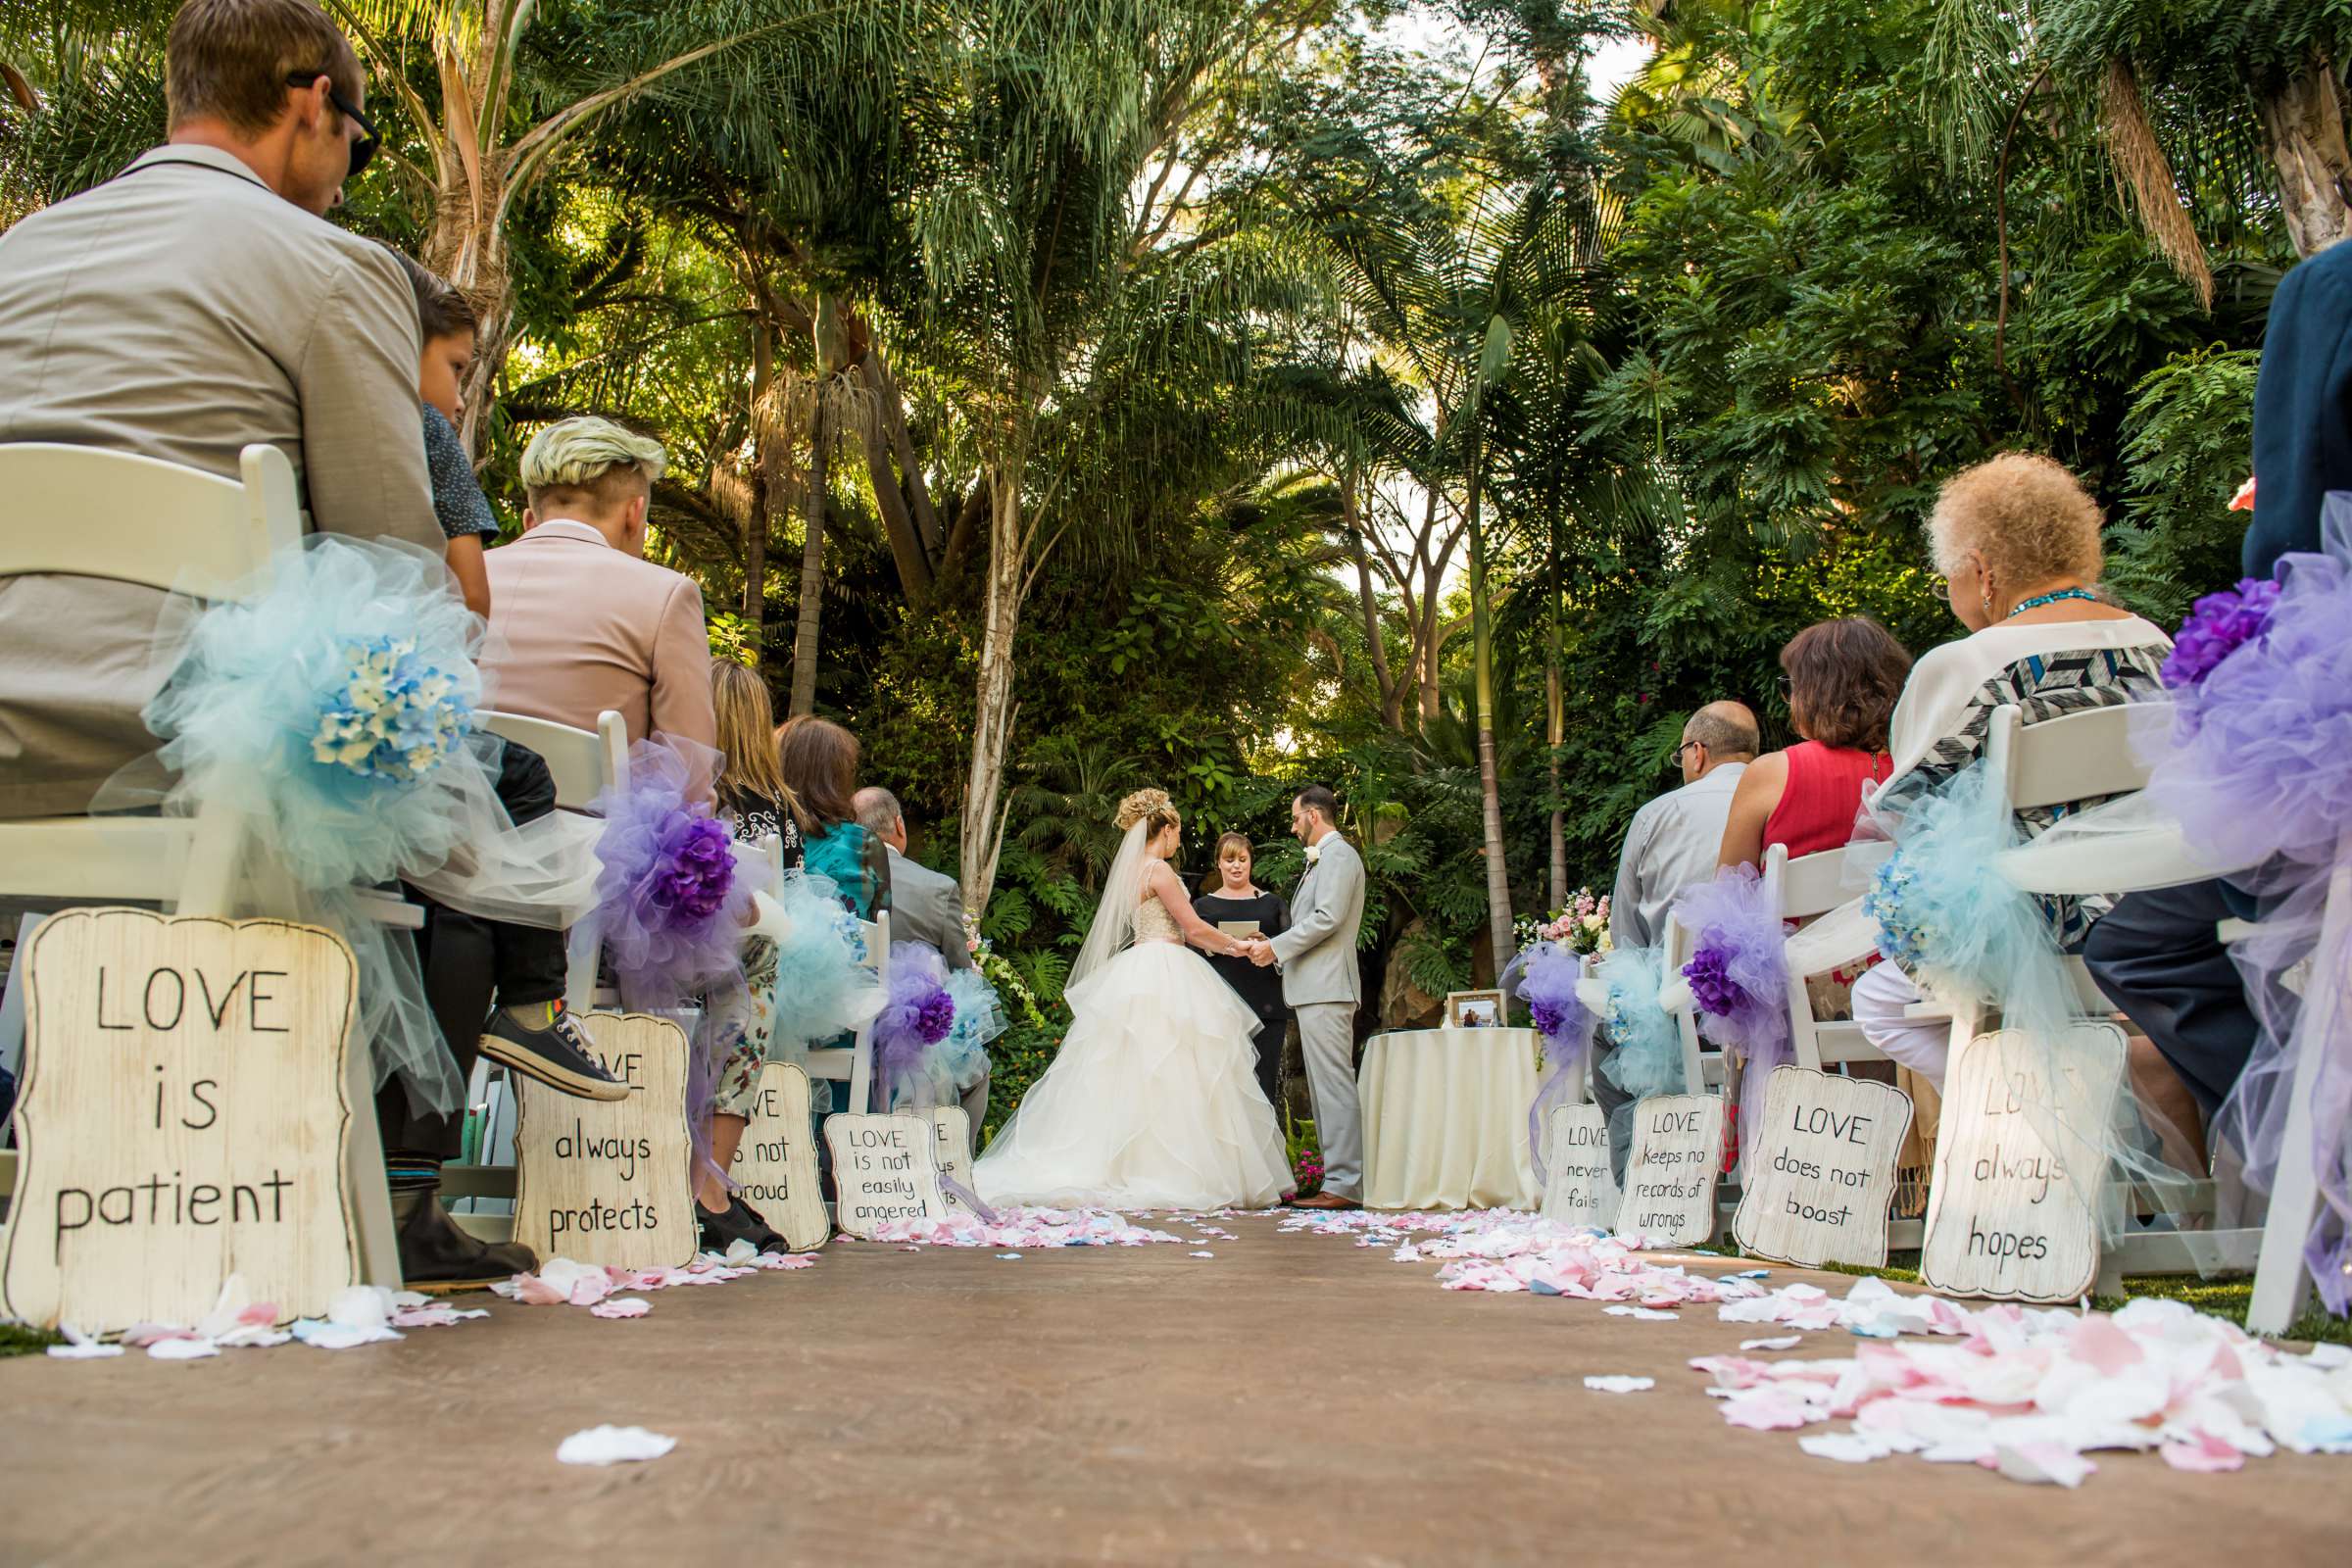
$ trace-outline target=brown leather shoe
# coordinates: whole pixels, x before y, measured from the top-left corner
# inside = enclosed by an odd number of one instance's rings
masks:
[[[1315,1196],[1292,1200],[1290,1206],[1300,1209],[1327,1210],[1355,1210],[1361,1206],[1357,1200],[1328,1193],[1319,1193]]]

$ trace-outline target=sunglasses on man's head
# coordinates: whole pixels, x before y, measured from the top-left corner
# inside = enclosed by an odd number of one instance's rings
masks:
[[[362,134],[351,142],[348,177],[356,178],[368,164],[379,143],[379,135],[372,122],[331,85],[331,76],[327,99],[338,112],[347,117],[359,126]],[[290,73],[286,79],[287,86],[307,89],[328,72]]]

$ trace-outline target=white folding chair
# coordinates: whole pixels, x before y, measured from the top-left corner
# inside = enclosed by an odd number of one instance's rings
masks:
[[[626,724],[619,712],[608,710],[600,713],[596,732],[591,732],[537,718],[495,710],[484,710],[475,715],[478,727],[537,753],[548,766],[556,788],[558,808],[582,810],[607,790],[626,787],[630,777]],[[593,912],[573,927],[567,939],[566,1007],[586,1012],[597,1003],[596,985],[601,955],[601,921]]]
[[[872,1108],[871,1067],[873,1025],[871,1020],[857,1031],[852,1048],[810,1052],[804,1062],[810,1078],[848,1082],[848,1102],[833,1108],[864,1114]],[[878,984],[887,989],[889,981],[890,915],[887,909],[878,911],[874,922],[859,921],[867,967],[874,972]]]
[[[58,574],[100,578],[220,601],[244,584],[264,580],[276,551],[299,542],[303,525],[296,483],[288,459],[272,445],[251,444],[241,452],[239,481],[145,457],[72,444],[0,443],[0,494],[8,498],[9,525],[0,531],[0,576]],[[151,902],[182,915],[229,916],[241,908],[292,910],[292,886],[268,853],[267,830],[236,803],[221,801],[193,817],[82,817],[0,820],[0,898],[41,906]],[[374,1105],[375,1080],[368,1041],[354,1037],[348,1054],[346,1090],[353,1119],[346,1159],[367,1279],[398,1288],[401,1280]],[[421,927],[422,911],[393,894],[365,900],[371,919],[408,930]],[[0,1192],[14,1192],[15,1156],[0,1154]]]
[[[2021,709],[2011,704],[1992,713],[1984,753],[1987,764],[2002,779],[2011,809],[2058,807],[2082,800],[2132,794],[2146,787],[2149,771],[2132,743],[2132,729],[2147,722],[2143,705],[2088,709],[2027,725]],[[1996,857],[1995,867],[2011,884],[2035,895],[2116,894],[2174,885],[2214,874],[2195,858],[2176,825],[2162,824],[2142,832],[2092,841],[2031,842]],[[2262,1233],[2252,1229],[2132,1233],[2101,1259],[2100,1290],[2116,1294],[2123,1275],[2246,1270],[2254,1266]],[[2079,956],[2065,960],[2082,1013],[2103,1019],[2119,1010],[2101,994]],[[1954,1054],[1983,1028],[1985,1008],[1975,999],[1959,999],[1950,1006]],[[2188,1187],[2187,1200],[2201,1215],[2214,1210],[2214,1185],[2198,1179]],[[1915,1015],[1932,1015],[1938,1003],[1912,1009]]]

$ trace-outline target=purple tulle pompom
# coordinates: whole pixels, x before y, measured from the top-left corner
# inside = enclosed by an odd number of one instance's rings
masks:
[[[1540,1186],[1548,1178],[1542,1152],[1545,1142],[1545,1124],[1553,1107],[1565,1102],[1567,1090],[1590,1054],[1597,1019],[1577,996],[1576,986],[1584,971],[1579,956],[1567,947],[1547,940],[1532,944],[1513,958],[1500,977],[1501,989],[1528,1004],[1535,1029],[1544,1037],[1544,1055],[1549,1070],[1528,1110],[1530,1159]]]
[[[1560,1034],[1566,1026],[1568,1019],[1567,1010],[1556,1004],[1546,1002],[1536,1002],[1531,1004],[1532,1022],[1537,1031],[1548,1038]]]
[[[2196,686],[2236,650],[2261,638],[2269,629],[2282,586],[2277,580],[2243,579],[2234,588],[2199,598],[2180,630],[2161,671],[2164,686],[2176,690]]]
[[[707,920],[722,909],[732,886],[735,865],[730,835],[725,825],[711,818],[681,814],[664,837],[665,865],[656,874],[655,899],[674,908],[684,920]]]
[[[875,1069],[882,1082],[892,1089],[895,1097],[924,1077],[925,1057],[953,1032],[956,1020],[956,1003],[947,986],[946,964],[937,950],[917,942],[893,942],[886,1005],[874,1024],[873,1043]]]
[[[1693,998],[1700,1009],[1713,1015],[1728,1016],[1740,1010],[1746,1000],[1746,994],[1729,978],[1729,956],[1720,948],[1708,947],[1697,950],[1682,971],[1691,988]]]
[[[604,947],[628,1008],[667,1008],[740,968],[743,921],[750,911],[754,881],[736,858],[729,827],[712,817],[707,800],[708,764],[699,769],[673,743],[642,741],[632,745],[630,785],[601,797],[595,807],[605,819],[597,850],[603,868],[596,887]]]

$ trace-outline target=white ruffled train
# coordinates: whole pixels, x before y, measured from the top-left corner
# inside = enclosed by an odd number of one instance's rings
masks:
[[[1178,943],[1147,940],[1125,951],[1068,994],[1076,1017],[1056,1057],[973,1167],[976,1191],[991,1205],[1177,1209],[1272,1206],[1292,1185],[1278,1120],[1254,1075],[1256,1016],[1198,955]]]

